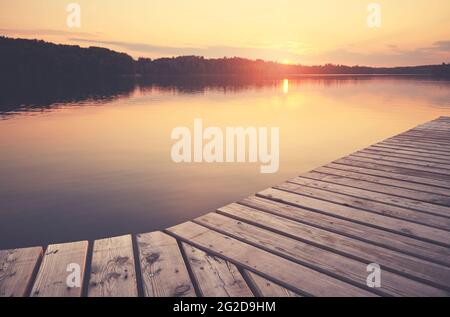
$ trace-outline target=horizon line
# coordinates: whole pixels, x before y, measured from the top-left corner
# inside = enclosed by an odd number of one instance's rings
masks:
[[[259,59],[260,58],[254,59],[246,57],[236,56],[210,57],[202,55],[174,55],[170,57],[164,56],[155,58],[151,58],[140,56],[136,58],[127,52],[113,49],[103,46],[89,45],[91,46],[83,46],[79,44],[65,44],[53,42],[44,39],[34,38],[11,37],[9,36],[0,34],[0,38],[3,38],[13,40],[36,41],[54,45],[73,47],[78,47],[87,49],[92,48],[99,48],[108,50],[116,53],[125,54],[132,58],[135,62],[141,59],[145,59],[153,61],[165,59],[173,59],[187,57],[196,57],[203,58],[207,60],[236,59],[241,59],[254,62],[261,61],[265,63],[274,63],[280,66],[313,67],[323,67],[328,65],[333,66],[337,66],[355,68],[387,69],[404,68],[424,67],[448,65],[445,61],[437,64],[421,64],[402,66],[374,66],[354,64],[355,65],[349,65],[330,62],[319,64],[313,64],[309,65],[298,63],[285,63],[273,60]]]

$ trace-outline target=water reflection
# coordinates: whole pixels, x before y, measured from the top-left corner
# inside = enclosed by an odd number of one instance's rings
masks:
[[[126,79],[114,82],[70,85],[56,84],[52,87],[9,87],[0,94],[0,109],[5,120],[0,120],[0,249],[98,238],[158,230],[189,220],[276,184],[441,115],[450,115],[450,83],[423,77],[316,76],[310,77],[258,79],[229,77],[197,77],[146,79]],[[223,129],[230,126],[280,127],[280,171],[276,174],[260,175],[258,164],[174,164],[170,158],[172,129],[181,126],[191,127],[195,118],[202,118],[206,126],[215,126]]]
[[[288,79],[284,79],[283,82],[283,90],[284,94],[287,94],[289,91],[289,81]]]
[[[430,81],[435,85],[440,82],[431,77],[419,76],[387,76],[343,75],[309,76],[292,76],[288,78],[262,78],[235,76],[190,76],[146,78],[137,78],[131,77],[101,81],[62,83],[61,82],[43,83],[39,85],[28,85],[24,83],[2,83],[2,92],[0,96],[0,119],[6,119],[12,115],[37,112],[43,112],[69,105],[97,105],[106,104],[116,99],[127,98],[137,93],[145,94],[157,91],[169,93],[194,94],[203,94],[209,91],[222,92],[226,94],[230,94],[253,90],[257,91],[270,87],[281,87],[284,94],[289,93],[290,85],[300,86],[312,83],[316,85],[328,87],[336,87],[346,85],[356,85],[375,80],[393,80],[400,79],[404,81]],[[440,81],[443,87],[447,87],[448,81]]]

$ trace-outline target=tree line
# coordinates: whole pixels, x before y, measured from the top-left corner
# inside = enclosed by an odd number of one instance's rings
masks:
[[[104,48],[96,47],[83,48],[75,45],[62,45],[50,43],[38,40],[14,39],[0,36],[0,80],[9,82],[24,81],[32,82],[73,81],[88,81],[100,78],[106,79],[119,76],[161,76],[184,75],[230,75],[253,76],[274,76],[300,74],[402,74],[431,75],[443,77],[450,77],[450,64],[409,67],[379,68],[360,66],[351,66],[328,64],[315,66],[293,65],[287,65],[274,62],[259,60],[252,60],[238,57],[209,59],[201,56],[182,56],[178,57],[153,59],[145,58],[133,59],[130,55]]]

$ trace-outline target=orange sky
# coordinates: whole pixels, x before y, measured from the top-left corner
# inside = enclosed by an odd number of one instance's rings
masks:
[[[203,55],[209,57],[238,56],[290,63],[317,64],[322,63],[363,64],[377,66],[411,65],[450,62],[450,0],[380,0],[376,1],[356,0],[211,0],[72,0],[15,0],[0,2],[0,34],[14,37],[37,38],[60,43],[103,46],[126,52],[134,56],[157,57],[183,55]],[[81,28],[69,28],[66,24],[67,15],[66,6],[73,1],[81,5]],[[367,5],[372,2],[380,3],[382,11],[381,28],[369,28],[367,24]]]

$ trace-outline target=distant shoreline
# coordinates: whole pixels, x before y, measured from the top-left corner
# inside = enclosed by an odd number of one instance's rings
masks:
[[[38,40],[14,39],[0,36],[0,80],[19,82],[26,81],[39,83],[48,81],[79,82],[99,79],[109,79],[114,77],[131,76],[153,77],[164,76],[231,76],[254,77],[270,77],[293,76],[297,77],[312,76],[381,76],[390,75],[413,76],[432,76],[438,78],[450,78],[450,64],[430,65],[403,67],[381,67],[353,66],[329,64],[311,66],[287,64],[261,60],[252,60],[238,57],[226,58],[207,58],[200,56],[184,56],[154,59],[144,58],[135,59],[127,54],[100,47],[83,48],[79,46],[55,44]]]

